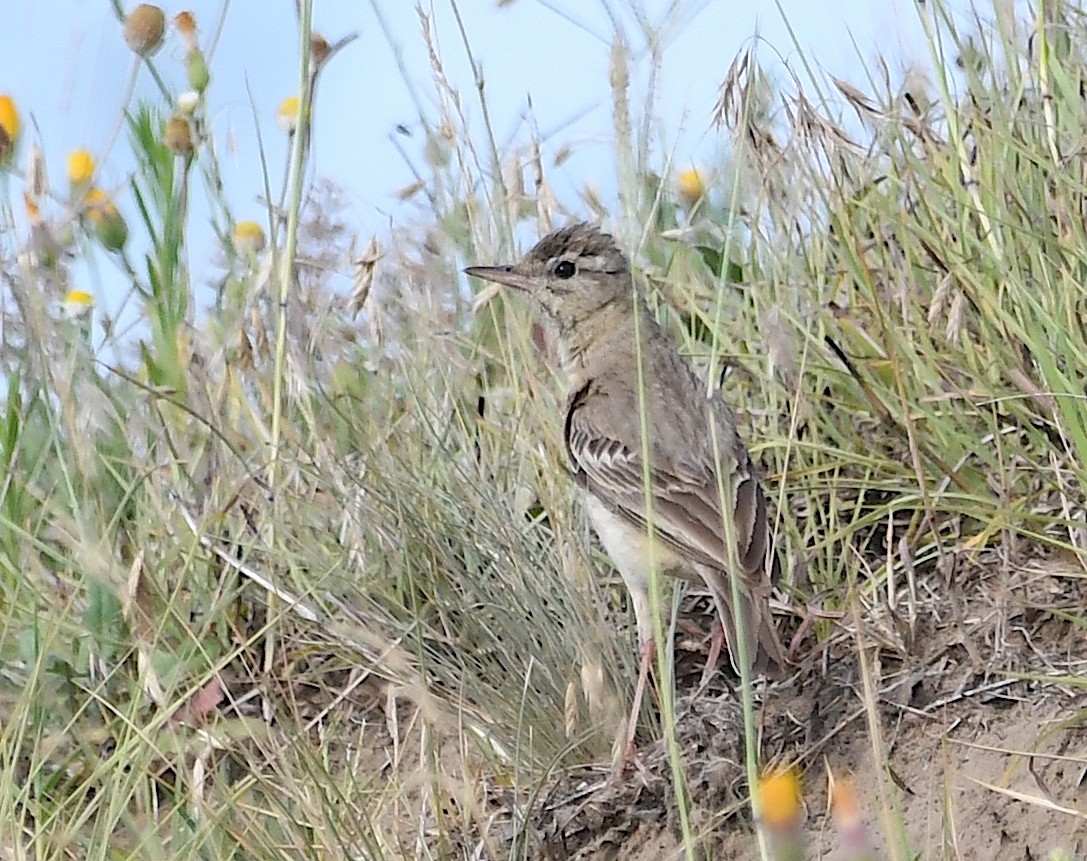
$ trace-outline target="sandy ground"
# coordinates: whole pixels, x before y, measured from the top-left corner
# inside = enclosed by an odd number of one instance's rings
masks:
[[[1087,604],[1087,577],[1068,560],[1039,560],[1014,566],[982,558],[940,579],[933,575],[888,606],[885,594],[854,602],[827,637],[800,636],[794,640],[795,672],[760,689],[758,712],[762,762],[794,765],[803,772],[804,808],[803,832],[807,858],[969,859],[975,861],[1083,858],[1087,853],[1087,655],[1083,609]],[[360,777],[362,792],[373,793],[375,778],[389,787],[378,818],[399,848],[390,857],[606,861],[664,861],[685,858],[671,767],[663,742],[643,734],[638,744],[641,764],[616,778],[607,764],[585,764],[562,772],[536,792],[519,792],[469,755],[453,703],[424,721],[404,708],[399,729],[391,727],[388,692],[375,688],[369,703],[359,700],[356,719],[374,746],[351,753],[349,770]],[[703,655],[687,652],[677,667],[677,734],[691,799],[691,827],[697,839],[696,859],[748,859],[757,857],[743,765],[741,717],[735,683],[722,668],[704,691],[699,689]],[[841,817],[828,803],[830,781],[851,775],[867,856],[845,841]],[[451,756],[420,756],[419,734],[443,734]],[[708,600],[691,597],[689,626],[706,631],[710,621]],[[445,796],[439,805],[422,797],[434,787]]]
[[[1083,649],[1083,576],[1050,561],[998,571],[974,570],[969,596],[953,581],[935,589],[923,612],[890,612],[886,606],[868,606],[841,624],[829,647],[807,654],[794,676],[763,691],[761,710],[763,759],[798,763],[804,769],[805,833],[809,858],[856,859],[856,847],[843,844],[841,820],[828,807],[830,776],[851,775],[868,848],[876,858],[1043,859],[1056,849],[1081,858],[1087,848],[1087,728]],[[668,761],[659,744],[646,752],[647,772],[609,781],[603,770],[566,776],[534,811],[531,858],[645,861],[683,857]],[[731,690],[712,690],[681,699],[680,736],[692,789],[694,819],[706,858],[735,859],[755,857],[755,844],[742,800],[745,785],[739,747],[740,717]]]

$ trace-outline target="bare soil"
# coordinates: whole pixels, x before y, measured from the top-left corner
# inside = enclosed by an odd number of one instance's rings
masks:
[[[1087,849],[1087,750],[1084,619],[1085,587],[1083,572],[1052,558],[1014,567],[988,560],[913,593],[906,589],[894,607],[857,601],[855,614],[839,621],[828,643],[813,650],[811,644],[792,677],[761,691],[761,749],[764,761],[792,762],[804,769],[805,833],[809,858],[863,858],[855,844],[844,845],[839,820],[827,801],[830,780],[851,774],[860,806],[869,857],[955,858],[982,861],[1047,858],[1057,849],[1081,858]],[[645,861],[684,857],[670,764],[661,741],[643,748],[644,771],[631,770],[616,779],[604,766],[566,773],[524,814],[529,824],[516,835],[524,858]],[[757,856],[745,796],[738,698],[723,677],[720,687],[681,696],[678,731],[692,799],[693,826],[705,857],[740,860]]]
[[[761,686],[758,713],[762,762],[795,765],[803,772],[806,858],[962,859],[980,861],[1087,857],[1087,660],[1085,647],[1087,579],[1074,561],[1050,557],[1015,565],[984,555],[947,573],[854,599],[846,617],[822,620],[823,636],[797,635],[792,646],[797,668],[788,678]],[[439,804],[400,803],[380,815],[406,857],[419,857],[421,834],[460,832],[460,845],[431,857],[557,861],[664,861],[685,857],[671,764],[662,740],[639,739],[639,767],[615,775],[607,764],[589,764],[564,771],[531,798],[499,786],[485,763],[465,756],[456,715],[431,713],[424,723],[443,735],[453,755],[439,758],[446,795]],[[729,860],[757,858],[743,762],[742,721],[735,681],[723,669],[700,691],[703,654],[683,652],[677,666],[677,731],[698,857]],[[372,747],[354,752],[353,771],[424,789],[434,784],[431,765],[408,731],[390,729],[390,697],[376,687],[369,705],[358,704]],[[846,841],[840,817],[829,802],[830,783],[851,775],[862,822],[862,846]],[[708,628],[712,618],[709,599],[692,595],[684,606],[689,626]],[[439,821],[431,831],[408,811],[430,807]]]

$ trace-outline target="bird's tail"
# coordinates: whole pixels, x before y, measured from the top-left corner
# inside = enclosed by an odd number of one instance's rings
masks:
[[[755,629],[754,643],[749,648],[748,654],[754,654],[753,668],[754,672],[771,679],[780,679],[786,675],[788,668],[788,660],[769,606],[769,602],[764,600],[757,605],[752,601],[752,605],[748,611],[745,621]]]
[[[750,667],[755,674],[774,679],[783,678],[787,672],[789,663],[770,609],[769,595],[754,593],[746,582],[740,584],[739,607],[733,607],[732,588],[726,573],[704,571],[703,576],[712,587],[724,630],[731,663],[735,671],[739,673],[741,663],[737,622],[741,619],[745,640],[745,654]]]

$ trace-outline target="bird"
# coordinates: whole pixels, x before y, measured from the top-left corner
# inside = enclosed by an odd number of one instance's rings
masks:
[[[578,221],[544,236],[518,263],[495,266],[470,266],[465,273],[527,295],[536,319],[552,337],[567,384],[563,439],[573,481],[584,493],[588,515],[600,541],[630,593],[642,659],[628,726],[628,748],[633,749],[637,720],[655,646],[649,594],[652,564],[666,574],[701,577],[713,596],[734,670],[745,660],[751,671],[771,677],[781,676],[788,663],[771,614],[770,597],[781,570],[771,533],[767,501],[751,457],[739,434],[734,413],[717,393],[710,395],[634,289],[629,261],[612,235],[591,224]],[[716,637],[707,665],[714,665],[722,643]],[[734,606],[730,575],[738,585],[739,603]],[[739,566],[730,571],[730,556]],[[742,648],[737,623],[744,636]]]

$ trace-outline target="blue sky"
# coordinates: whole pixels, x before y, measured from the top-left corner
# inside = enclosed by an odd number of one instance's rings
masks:
[[[878,52],[886,57],[892,74],[930,62],[914,0],[780,0],[781,12],[773,3],[732,0],[691,0],[682,6],[694,12],[666,46],[658,109],[663,122],[662,137],[680,166],[705,162],[717,156],[722,140],[710,122],[719,86],[735,54],[760,34],[759,60],[775,75],[804,74],[790,26],[807,61],[866,90],[866,70]],[[558,187],[609,186],[611,109],[608,88],[608,61],[613,29],[607,11],[627,8],[621,0],[515,0],[501,7],[495,0],[461,0],[458,4],[471,49],[481,65],[499,143],[528,139],[523,120],[529,99],[551,155],[566,143],[578,151],[553,177]],[[395,44],[428,116],[438,115],[431,68],[415,4],[409,0],[316,0],[315,27],[332,41],[355,31],[360,36],[324,70],[317,103],[316,171],[342,185],[361,236],[380,233],[409,214],[394,194],[413,178],[390,136],[416,157],[422,146],[416,106],[395,61]],[[64,155],[77,146],[101,154],[116,125],[132,63],[108,0],[19,0],[7,6],[0,41],[0,89],[17,99],[30,133],[30,117],[37,124],[54,186],[64,186]],[[229,4],[211,63],[213,80],[207,96],[236,216],[262,220],[257,198],[262,189],[256,132],[259,123],[274,177],[285,159],[288,142],[273,122],[276,105],[297,90],[296,30],[292,1],[235,0]],[[480,110],[460,33],[449,0],[423,4],[433,19],[433,30],[445,73],[478,130]],[[186,7],[196,13],[204,45],[211,40],[223,10],[222,0],[192,0],[186,6],[163,5],[169,16]],[[123,137],[104,162],[102,186],[121,187],[131,166]],[[154,60],[167,79],[182,90],[182,51],[176,33]],[[663,21],[668,1],[644,2],[650,20]],[[138,79],[137,92],[157,97],[144,70]],[[634,59],[643,80],[649,63],[643,52]],[[616,13],[633,34],[638,31],[628,11]],[[410,139],[393,132],[399,124],[416,133]]]

